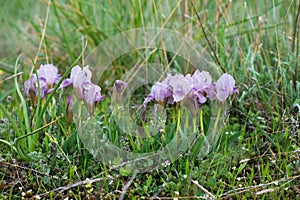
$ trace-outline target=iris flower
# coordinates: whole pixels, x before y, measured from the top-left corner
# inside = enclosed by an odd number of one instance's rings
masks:
[[[87,108],[90,113],[94,113],[93,112],[97,103],[105,98],[105,96],[103,95],[101,95],[101,88],[97,85],[94,84],[90,82],[86,82],[82,84],[83,92],[83,100]]]
[[[73,86],[74,92],[77,97],[84,101],[85,104],[87,108],[90,113],[93,113],[94,110],[96,105],[99,101],[103,100],[105,96],[101,95],[101,88],[97,85],[93,84],[91,81],[92,73],[88,68],[87,66],[82,68],[81,67],[77,65],[71,70],[70,78],[65,79],[62,84],[61,87],[65,87],[71,85]]]
[[[234,93],[237,93],[238,91],[235,85],[235,81],[232,76],[226,73],[222,75],[216,83],[216,95],[217,99],[221,102],[224,102],[228,97]]]
[[[47,64],[43,65],[40,65],[40,67],[37,71],[37,75],[35,74],[32,75],[29,80],[25,81],[24,86],[25,92],[27,96],[31,96],[33,98],[37,98],[38,94],[38,82],[40,85],[40,97],[43,98],[52,91],[53,86],[58,83],[61,78],[61,74],[58,74],[58,69],[52,64]]]

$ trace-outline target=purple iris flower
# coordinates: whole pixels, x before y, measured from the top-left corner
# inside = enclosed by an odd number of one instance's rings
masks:
[[[97,103],[105,98],[105,96],[103,95],[101,95],[101,88],[97,85],[94,84],[90,82],[86,82],[82,85],[83,91],[83,99],[87,108],[90,113],[94,113],[93,112],[95,108],[96,104]]]
[[[88,69],[88,65],[82,68],[81,67],[77,65],[78,66],[73,67],[71,71],[70,78],[65,79],[60,87],[61,88],[66,87],[70,85],[72,85],[76,96],[82,100],[83,100],[87,108],[90,113],[94,113],[93,112],[97,103],[105,98],[104,94],[102,97],[101,92],[101,88],[97,85],[96,85],[91,82],[92,72]]]
[[[40,79],[44,79],[47,84],[49,88],[53,86],[53,85],[58,83],[61,78],[61,76],[62,75],[58,74],[58,69],[52,64],[48,64],[44,65],[41,65],[39,69],[37,71],[39,78]]]
[[[216,97],[220,102],[224,102],[228,97],[229,96],[233,94],[238,92],[236,87],[235,85],[235,81],[232,76],[226,73],[222,75],[216,83]]]
[[[177,74],[173,76],[169,73],[166,78],[161,82],[157,82],[152,86],[151,91],[147,98],[145,100],[143,104],[145,107],[151,100],[155,100],[156,102],[163,103],[173,104],[175,102],[179,102],[183,100],[183,99],[187,97],[191,90],[191,83],[188,76],[184,77],[183,75],[179,74]]]
[[[203,105],[207,100],[207,98],[210,98],[212,101],[215,97],[215,86],[209,73],[206,71],[199,72],[197,69],[192,76],[188,75],[187,76],[189,77],[187,77],[189,81],[192,86],[191,91],[189,97],[191,99],[196,99],[200,105]]]
[[[169,86],[173,87],[172,88],[172,90],[174,102],[179,102],[183,100],[189,94],[191,90],[191,85],[187,78],[180,74],[177,74],[173,76],[172,77],[169,81]]]
[[[152,86],[151,91],[147,98],[145,100],[143,104],[145,107],[151,100],[155,100],[156,102],[163,103],[164,101],[172,96],[172,92],[170,87],[163,83],[157,82]]]
[[[101,94],[101,88],[97,85],[93,84],[91,81],[92,73],[88,68],[87,66],[82,68],[81,67],[77,65],[71,70],[70,78],[64,80],[62,86],[63,87],[70,85],[72,85],[75,93],[78,98],[82,99],[87,107],[88,111],[92,114],[94,110],[97,103],[105,98],[105,96]]]
[[[34,96],[38,96],[38,85],[37,78],[36,74],[33,74],[28,80],[24,82],[24,86],[25,92],[27,96],[31,96],[32,93]],[[40,86],[42,87],[42,85],[40,82]],[[42,92],[44,96],[44,94],[46,92]],[[42,93],[40,96],[42,97]],[[44,80],[43,83],[45,83]],[[42,88],[41,91],[43,91]],[[47,84],[42,84],[45,85]]]
[[[72,85],[75,90],[74,93],[75,91],[76,96],[82,99],[84,99],[83,90],[83,85],[87,83],[91,83],[92,72],[89,70],[87,66],[82,68],[78,65],[74,67],[73,68],[71,71],[70,78],[65,79],[62,83],[60,87],[61,88],[66,87],[70,85]]]
[[[36,98],[38,95],[38,82],[40,85],[40,97],[43,98],[52,91],[53,86],[58,83],[61,78],[61,74],[58,74],[58,69],[52,64],[48,64],[44,65],[40,65],[40,67],[37,71],[37,75],[35,74],[32,75],[29,80],[25,81],[24,86],[25,92],[27,96],[31,96],[32,98]]]
[[[212,80],[212,79],[209,73],[206,71],[199,72],[197,69],[192,76],[193,84],[194,87],[199,91],[205,91],[209,86],[210,84],[211,86]]]

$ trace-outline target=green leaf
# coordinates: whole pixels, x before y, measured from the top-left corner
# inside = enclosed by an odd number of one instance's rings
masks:
[[[244,169],[247,164],[247,162],[244,162],[243,164],[239,166],[237,173],[238,174]]]
[[[129,176],[131,174],[131,170],[129,166],[124,166],[126,167],[121,167],[120,170],[119,169],[121,175],[124,176]]]

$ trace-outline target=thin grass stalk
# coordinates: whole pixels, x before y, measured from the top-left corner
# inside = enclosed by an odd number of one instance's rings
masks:
[[[190,0],[192,6],[194,10],[198,21],[201,29],[208,44],[211,50],[212,51],[217,62],[217,63],[224,74],[226,72],[223,66],[222,66],[220,61],[215,50],[212,45],[207,35],[203,25],[201,21],[200,16],[198,14],[194,4],[192,0]]]
[[[297,61],[299,57],[299,26],[300,10],[300,3],[298,3],[298,8],[296,20],[294,30],[294,41],[296,41],[296,51],[295,53]],[[296,60],[295,71],[294,77],[293,79],[293,83],[294,89],[296,92],[297,88],[297,83],[296,85],[298,74],[298,63]],[[294,48],[295,42],[293,42],[292,51],[294,51]]]
[[[14,84],[18,95],[21,101],[23,112],[25,123],[26,132],[29,133],[31,132],[30,126],[28,113],[27,110],[26,102],[20,90],[17,79],[17,75],[14,79]],[[19,61],[22,56],[22,55],[23,54],[19,55],[15,63],[15,67],[14,72],[16,75],[18,66]],[[34,147],[33,142],[32,144],[30,140],[32,139],[31,137],[28,141],[28,145],[29,151],[33,151]]]
[[[53,8],[54,12],[58,22],[59,26],[60,27],[64,42],[66,43],[66,47],[71,59],[74,60],[76,58],[70,47],[67,37],[65,33],[65,31],[61,21],[56,7],[56,3],[55,0],[52,0]]]

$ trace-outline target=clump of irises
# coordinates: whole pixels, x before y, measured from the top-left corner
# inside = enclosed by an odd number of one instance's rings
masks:
[[[180,106],[183,101],[188,101],[188,105],[190,106],[193,115],[194,131],[196,131],[196,121],[197,109],[200,113],[200,124],[201,132],[204,136],[204,129],[202,115],[202,107],[209,101],[217,101],[223,105],[227,98],[235,93],[238,93],[234,78],[230,75],[226,73],[221,76],[216,82],[213,82],[211,75],[206,71],[202,71],[196,70],[192,75],[190,74],[185,75],[179,74],[172,75],[168,74],[166,78],[162,82],[157,82],[152,86],[150,94],[146,98],[143,103],[144,109],[152,101],[165,107],[167,104],[174,105],[174,104],[179,105],[178,110],[178,115],[180,116]],[[218,121],[220,117],[221,107],[220,107],[216,119],[214,128],[216,128]],[[180,118],[178,116],[177,129],[180,123]],[[143,113],[143,121],[145,118],[145,113]]]
[[[179,104],[185,100],[189,100],[192,104],[196,104],[200,110],[206,104],[208,100],[213,101],[217,100],[221,103],[224,103],[228,97],[238,92],[234,78],[230,75],[226,73],[221,76],[216,82],[213,82],[212,78],[209,72],[196,70],[192,75],[190,74],[185,75],[179,74],[172,75],[168,74],[166,78],[161,82],[157,82],[152,86],[150,94],[146,98],[142,104],[146,108],[149,102],[154,101],[154,102],[165,106],[167,104]],[[71,69],[70,77],[63,80],[59,88],[60,89],[71,86],[72,87],[77,98],[83,101],[90,113],[94,112],[96,104],[105,98],[105,95],[101,95],[101,88],[91,82],[92,73],[87,66],[82,68],[77,65]],[[35,106],[38,96],[42,99],[48,94],[52,92],[55,85],[58,84],[61,79],[61,75],[58,73],[58,69],[52,64],[48,64],[44,65],[41,65],[37,72],[31,76],[24,84],[25,94],[30,97]],[[118,102],[121,94],[126,88],[128,84],[120,80],[116,80],[114,86],[114,90],[117,97]],[[72,98],[70,94],[67,99],[67,121],[72,121],[72,116],[70,112],[72,111]]]
[[[216,82],[213,82],[210,74],[206,71],[202,71],[196,70],[192,75],[188,74],[184,76],[182,74],[178,74],[174,75],[168,74],[166,78],[161,82],[157,82],[152,86],[151,91],[143,103],[145,108],[151,100],[164,105],[169,104],[179,103],[185,99],[189,98],[188,99],[194,102],[195,100],[199,105],[199,109],[206,103],[208,99],[213,100],[217,100],[222,103],[231,95],[238,92],[237,88],[235,85],[235,81],[232,76],[226,73],[221,76]]]
[[[84,102],[89,112],[93,113],[97,103],[105,98],[105,96],[101,94],[101,88],[91,82],[92,73],[87,66],[82,68],[78,66],[73,67],[71,71],[70,78],[64,79],[58,89],[61,89],[72,85],[75,95]],[[48,94],[52,92],[56,84],[61,80],[61,76],[58,72],[58,69],[52,64],[47,64],[45,65],[41,65],[37,72],[31,76],[29,80],[24,83],[24,87],[26,95],[31,98],[34,105],[36,104],[38,96],[42,99]],[[72,98],[70,94],[67,99],[67,115],[71,116],[70,113],[72,106]],[[70,122],[70,116],[68,120]]]

